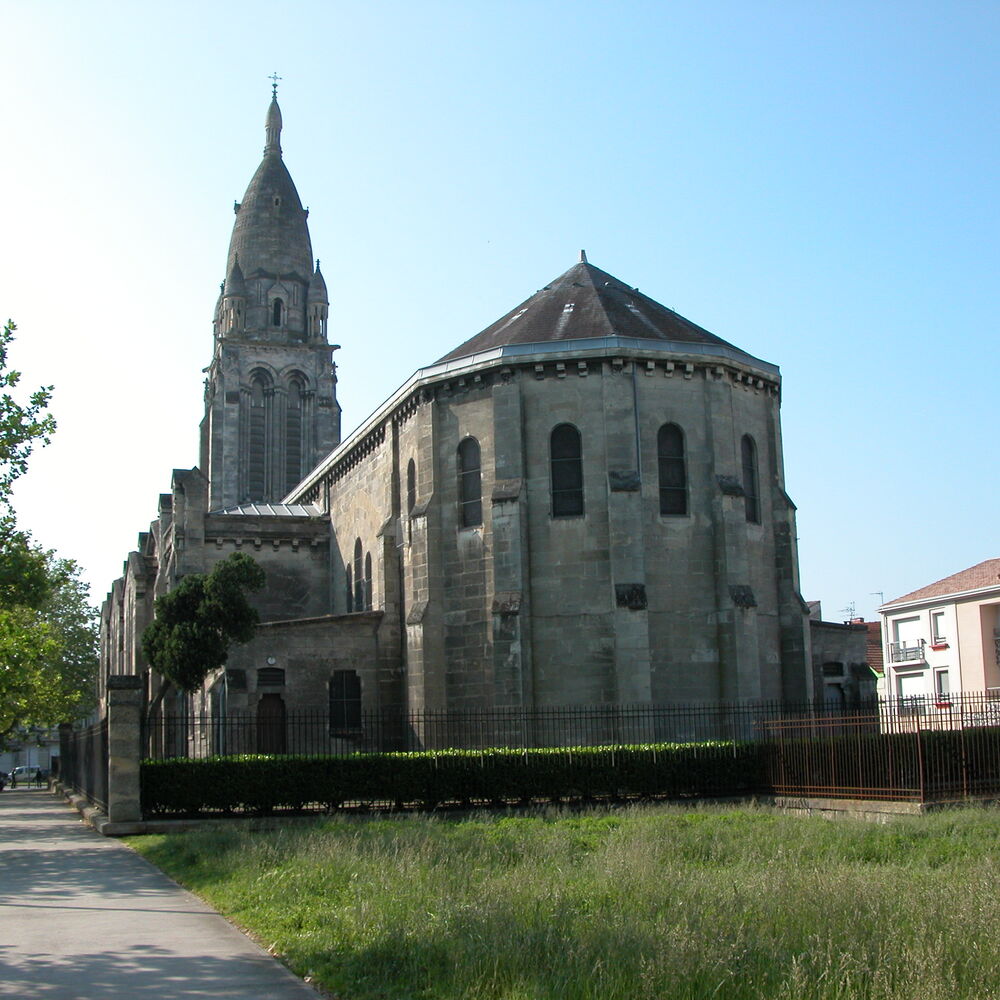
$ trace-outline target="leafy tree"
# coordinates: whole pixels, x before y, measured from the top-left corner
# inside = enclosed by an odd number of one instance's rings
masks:
[[[22,373],[8,368],[8,355],[17,325],[9,319],[0,335],[0,504],[9,509],[11,490],[14,482],[26,471],[28,459],[37,440],[47,445],[56,426],[54,418],[46,410],[51,399],[52,387],[40,387],[31,394],[26,405],[20,403],[10,394],[20,383]]]
[[[87,589],[74,562],[60,559],[36,545],[27,533],[18,529],[10,501],[13,484],[26,471],[28,460],[36,443],[47,444],[55,428],[55,419],[47,411],[53,387],[38,387],[23,404],[13,396],[21,381],[21,373],[8,367],[10,346],[14,338],[15,324],[8,320],[0,334],[0,747],[16,731],[38,726],[47,727],[79,715],[93,705],[98,635],[95,609],[89,605]]]
[[[246,553],[235,553],[205,574],[191,574],[183,578],[174,589],[156,600],[154,607],[155,620],[143,631],[142,648],[148,664],[170,682],[187,693],[197,690],[210,672],[224,665],[228,658],[229,647],[233,642],[244,643],[252,638],[260,616],[247,600],[247,593],[259,590],[264,585],[265,571]]]
[[[50,556],[33,543],[29,535],[17,529],[13,515],[0,517],[0,609],[21,606],[38,609],[49,595],[55,582],[50,572]]]
[[[32,727],[48,727],[86,713],[94,704],[98,641],[97,611],[89,603],[88,591],[76,563],[33,550],[31,554],[40,558],[45,568],[47,594],[35,607],[22,603],[0,605],[0,746],[16,732]]]

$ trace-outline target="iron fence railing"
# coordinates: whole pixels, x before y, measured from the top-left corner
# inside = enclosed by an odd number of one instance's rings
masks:
[[[818,703],[753,702],[724,704],[563,707],[527,711],[508,709],[440,713],[391,710],[332,715],[318,710],[287,711],[282,718],[245,711],[226,715],[162,716],[147,726],[148,757],[154,760],[247,754],[326,756],[455,748],[471,749],[620,746],[633,744],[722,742],[759,744],[766,777],[760,791],[784,795],[935,801],[1000,793],[1000,691],[864,701],[849,707]]]
[[[107,719],[88,727],[73,731],[69,726],[62,728],[60,735],[59,777],[63,785],[86,797],[90,802],[106,810],[108,798],[108,758],[109,748]]]
[[[778,702],[722,704],[559,707],[533,710],[503,709],[442,712],[406,712],[400,710],[358,711],[351,720],[319,710],[290,710],[277,719],[272,713],[230,712],[226,716],[196,715],[167,715],[151,720],[147,727],[149,758],[156,759],[175,757],[199,758],[221,754],[273,753],[297,755],[325,755],[441,749],[530,748],[700,742],[718,740],[734,742],[759,739],[767,720],[780,718],[789,707]],[[822,715],[832,710],[824,705],[810,705],[805,708],[812,715]]]
[[[922,661],[925,659],[925,642],[922,638],[916,644],[908,645],[904,642],[895,642],[889,644],[889,654],[890,662],[896,663],[899,662]]]

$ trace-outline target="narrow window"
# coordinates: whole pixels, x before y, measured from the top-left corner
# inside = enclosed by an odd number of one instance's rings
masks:
[[[372,560],[370,552],[365,555],[364,566],[364,597],[365,601],[364,606],[365,610],[371,611],[373,606],[372,599]]]
[[[289,491],[298,483],[302,476],[303,389],[302,385],[296,378],[289,383],[286,404],[286,450],[285,491]]]
[[[263,375],[258,372],[251,379],[249,427],[249,448],[247,478],[247,483],[250,501],[265,500],[266,488],[265,466],[266,462],[267,436],[268,386]]]
[[[669,422],[660,428],[657,439],[658,459],[660,515],[687,515],[687,490],[683,432],[678,425]]]
[[[364,611],[366,606],[365,597],[365,586],[363,552],[362,544],[359,537],[356,541],[354,549],[354,611]]]
[[[578,516],[584,514],[584,507],[581,436],[578,430],[570,424],[561,424],[553,429],[550,440],[552,517]]]
[[[931,640],[933,644],[938,645],[946,642],[945,624],[944,623],[945,615],[944,611],[931,612]]]
[[[745,497],[745,515],[748,522],[760,524],[760,509],[756,445],[751,436],[744,435],[741,442],[742,464],[742,481]]]
[[[416,482],[415,463],[413,459],[410,459],[407,466],[406,478],[407,500],[407,514],[411,515],[416,504]]]
[[[354,610],[354,600],[353,585],[352,568],[349,563],[346,568],[346,612],[351,614]]]
[[[361,681],[355,670],[339,670],[333,672],[330,682],[329,693],[329,705],[331,733],[335,735],[339,733],[361,730]]]
[[[947,701],[950,694],[950,687],[949,672],[948,668],[943,668],[935,671],[934,675],[935,689],[935,695],[939,701]]]
[[[282,324],[283,312],[283,300],[279,298],[276,298],[273,303],[272,310],[272,325],[279,328]]]
[[[480,448],[476,438],[468,437],[461,442],[458,449],[458,469],[459,523],[463,528],[482,524],[481,478],[480,463]]]

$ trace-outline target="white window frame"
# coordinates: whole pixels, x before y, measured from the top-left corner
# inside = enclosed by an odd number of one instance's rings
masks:
[[[950,701],[951,695],[949,667],[945,666],[934,669],[933,674],[934,695],[937,701]],[[943,676],[946,680],[947,689],[942,690],[941,682]]]
[[[932,645],[942,644],[947,642],[947,629],[945,626],[946,610],[942,609],[930,610],[930,633]]]

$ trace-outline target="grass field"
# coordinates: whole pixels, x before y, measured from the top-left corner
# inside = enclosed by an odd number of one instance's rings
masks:
[[[620,1000],[701,998],[809,1000],[1000,999],[1000,810],[968,809],[897,819],[886,825],[783,816],[765,811],[650,807],[576,814],[556,812],[530,817],[324,819],[267,833],[224,831],[132,838],[133,847],[272,948],[290,967],[344,1000]]]

